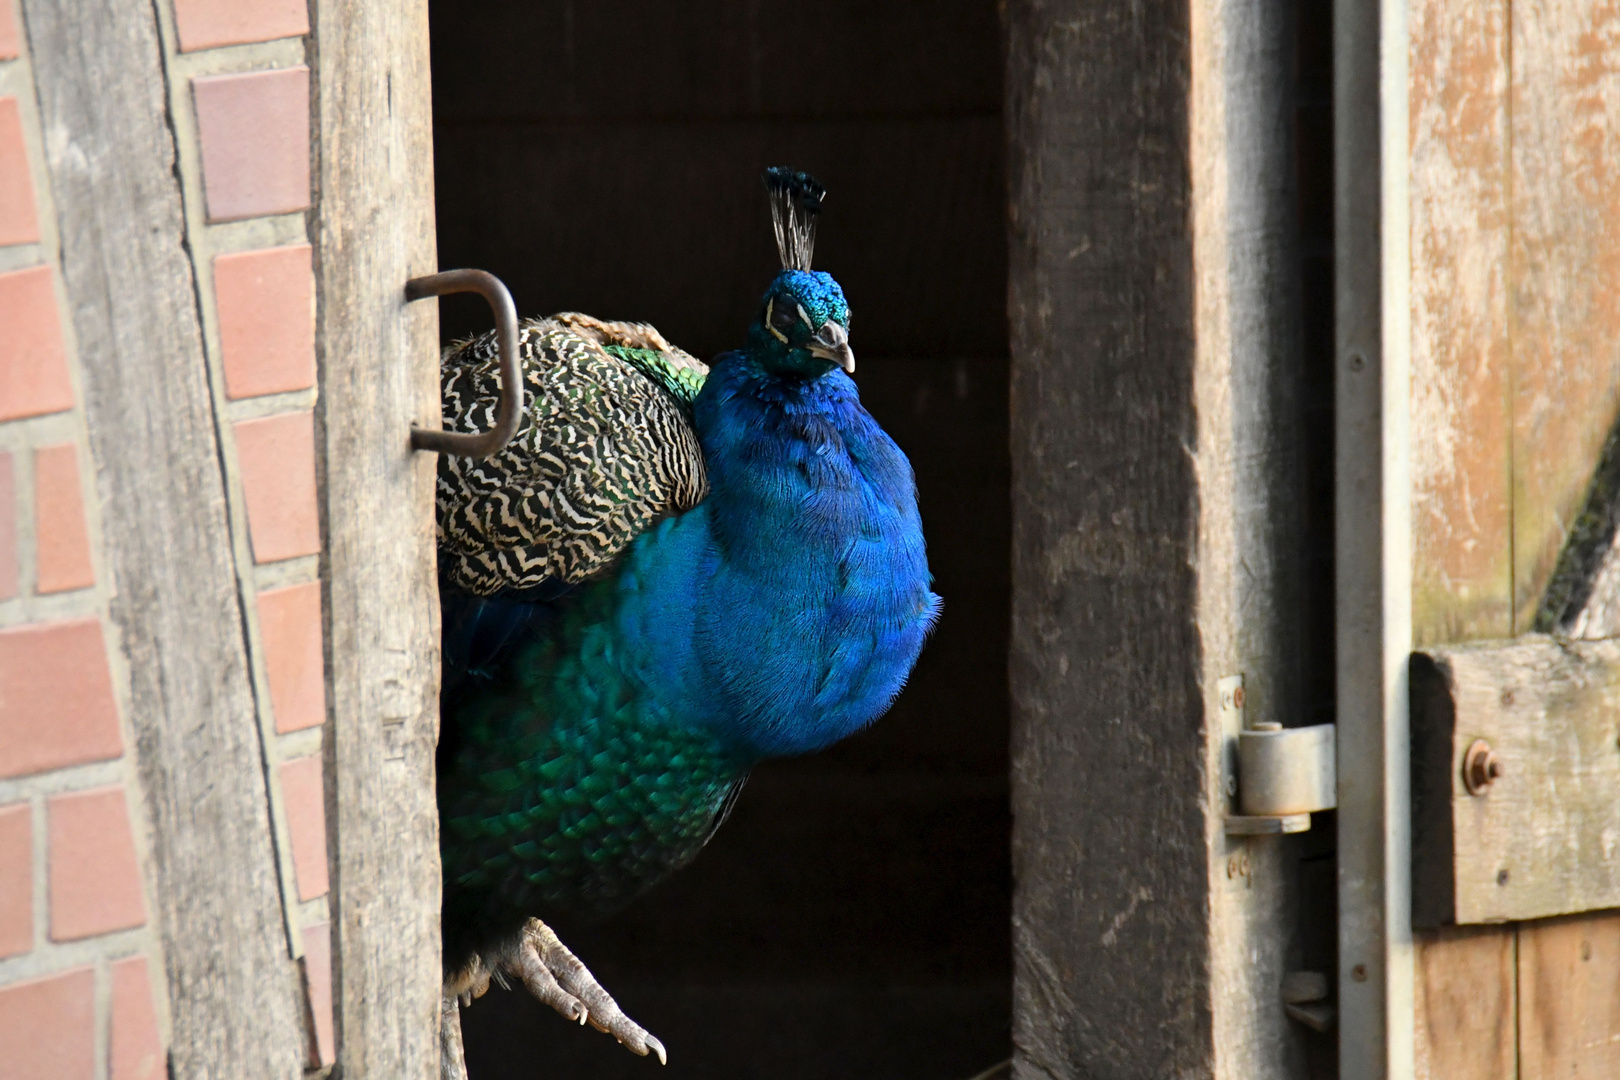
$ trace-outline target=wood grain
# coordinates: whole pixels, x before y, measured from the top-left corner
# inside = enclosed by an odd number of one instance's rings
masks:
[[[1620,6],[1612,0],[1535,0],[1513,4],[1512,47],[1513,243],[1512,247],[1514,390],[1514,538],[1516,630],[1529,630],[1564,543],[1583,504],[1601,451],[1620,409],[1620,248]]]
[[[1508,208],[1508,25],[1506,0],[1414,0],[1410,7],[1412,332],[1413,636],[1418,645],[1512,634],[1510,378],[1507,292]]]
[[[1301,1067],[1303,1030],[1287,1020],[1278,992],[1294,922],[1290,840],[1224,836],[1223,731],[1215,687],[1222,676],[1242,674],[1251,693],[1250,719],[1298,719],[1298,483],[1293,440],[1299,362],[1288,107],[1292,8],[1286,3],[1153,2],[1124,5],[1022,0],[1006,6],[1013,438],[1013,797],[1015,1077],[1296,1077]]]
[[[1013,566],[1011,655],[1014,918],[1014,1077],[1209,1075],[1211,1064],[1204,752],[1191,717],[1201,716],[1192,542],[1198,527],[1192,459],[1194,334],[1188,162],[1188,61],[1186,33],[1142,33],[1141,24],[1186,23],[1186,6],[1172,2],[1114,5],[1016,0],[1005,7],[1009,167]]]
[[[331,736],[326,744],[337,1054],[344,1077],[437,1078],[440,1013],[439,869],[433,763],[436,738],[439,636],[432,505],[433,455],[411,453],[410,424],[438,427],[437,318],[432,303],[405,304],[406,279],[435,271],[427,6],[425,0],[320,0],[316,5],[319,210],[316,235],[320,393],[317,439],[323,450],[322,492]]]
[[[1613,347],[1620,324],[1620,62],[1620,7],[1611,0],[1538,0],[1513,4],[1514,244],[1513,248],[1515,392],[1515,564],[1516,626],[1559,630],[1585,637],[1611,636],[1620,626],[1620,569],[1612,555],[1592,561],[1594,523],[1614,535],[1610,523],[1589,520],[1592,510],[1612,519],[1616,456],[1612,444],[1620,401],[1620,357]],[[1617,916],[1590,915],[1520,928],[1521,1059],[1526,1077],[1620,1075],[1620,1020],[1615,991]],[[1587,946],[1607,949],[1604,966],[1578,959]],[[1574,570],[1575,589],[1558,573]]]
[[[1417,943],[1416,1029],[1417,1035],[1416,1077],[1420,1080],[1513,1080],[1516,1076],[1516,949],[1514,933],[1497,928],[1449,927],[1424,934]]]
[[[1414,778],[1425,788],[1415,806],[1438,817],[1449,800],[1452,841],[1452,911],[1445,921],[1472,924],[1534,918],[1620,906],[1620,797],[1620,757],[1616,716],[1620,714],[1620,641],[1575,642],[1528,634],[1510,641],[1430,648],[1425,654],[1445,683],[1450,700],[1437,709],[1426,699],[1414,699],[1414,745],[1448,745],[1445,776],[1436,775],[1437,752]],[[1487,740],[1503,764],[1503,774],[1480,795],[1469,795],[1462,778],[1463,755],[1475,739]],[[1413,831],[1437,835],[1442,829],[1415,825]],[[1438,907],[1415,895],[1417,910]]]
[[[1520,1047],[1521,1074],[1528,1079],[1620,1077],[1620,915],[1610,914],[1529,923],[1519,929]]]
[[[302,993],[283,923],[258,730],[246,656],[216,429],[208,385],[153,6],[96,0],[26,0],[24,5],[62,244],[62,273],[83,375],[83,391],[113,593],[110,609],[129,677],[128,709],[145,812],[151,828],[152,891],[170,998],[174,1077],[298,1078],[303,1058]]]

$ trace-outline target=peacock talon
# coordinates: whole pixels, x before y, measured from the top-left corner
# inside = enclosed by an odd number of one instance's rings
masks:
[[[515,978],[538,999],[568,1019],[612,1035],[621,1044],[640,1057],[655,1052],[662,1064],[668,1060],[662,1043],[628,1017],[588,970],[545,923],[538,919],[530,919],[516,939],[490,958],[488,966],[498,977],[502,972]]]

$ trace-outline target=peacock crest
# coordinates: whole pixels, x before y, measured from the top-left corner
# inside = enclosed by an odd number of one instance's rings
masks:
[[[774,233],[782,269],[807,271],[811,268],[817,219],[827,190],[808,173],[781,166],[774,166],[765,169],[764,182],[768,192]]]

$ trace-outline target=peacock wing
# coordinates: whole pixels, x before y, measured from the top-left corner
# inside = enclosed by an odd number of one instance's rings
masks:
[[[694,507],[708,491],[702,455],[692,424],[691,407],[708,369],[645,324],[606,322],[572,312],[522,324],[518,345],[529,404],[519,430],[505,449],[485,459],[441,454],[437,482],[437,518],[441,584],[480,596],[510,595],[543,601],[603,571],[636,536],[662,517]],[[492,429],[502,384],[493,332],[449,347],[440,361],[444,420],[447,430],[472,433]]]

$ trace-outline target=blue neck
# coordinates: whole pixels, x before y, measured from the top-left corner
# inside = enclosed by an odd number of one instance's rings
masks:
[[[683,700],[680,714],[698,716],[739,753],[762,758],[811,752],[859,730],[885,711],[909,673],[938,609],[928,572],[911,468],[903,454],[861,406],[854,383],[840,370],[812,379],[772,375],[749,353],[730,353],[718,358],[694,407],[695,426],[705,455],[711,492],[703,504],[638,541],[622,577],[642,600],[620,622],[647,654],[642,676]],[[666,558],[701,567],[695,576],[659,572]],[[660,643],[650,628],[672,628],[672,620],[683,628]]]

